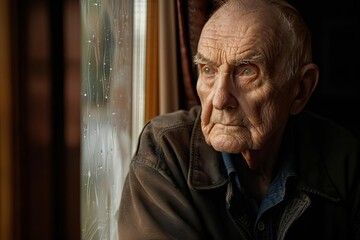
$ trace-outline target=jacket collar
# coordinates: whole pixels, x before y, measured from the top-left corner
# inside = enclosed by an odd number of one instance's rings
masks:
[[[189,186],[195,189],[209,189],[216,188],[223,185],[227,183],[228,179],[225,171],[224,171],[222,158],[220,153],[216,151],[209,145],[205,141],[205,139],[201,129],[201,118],[200,120],[201,111],[199,111],[196,119],[195,120],[191,142],[190,151],[190,159],[188,181]]]

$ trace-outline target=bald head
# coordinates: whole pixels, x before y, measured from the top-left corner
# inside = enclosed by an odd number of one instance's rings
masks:
[[[212,38],[215,34],[218,39],[230,39],[229,43],[234,47],[241,45],[245,47],[250,43],[255,44],[259,49],[264,60],[272,65],[277,62],[280,68],[286,70],[288,78],[295,74],[299,66],[312,61],[310,34],[298,11],[285,1],[281,0],[230,0],[224,2],[213,14],[205,25],[200,38],[199,47],[208,45],[208,40]],[[217,47],[224,47],[219,40],[216,44]],[[283,61],[278,60],[283,59]]]

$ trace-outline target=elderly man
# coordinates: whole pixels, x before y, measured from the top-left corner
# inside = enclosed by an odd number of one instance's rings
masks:
[[[121,239],[292,239],[360,239],[360,175],[359,142],[349,133],[329,120],[303,110],[317,84],[319,69],[312,61],[310,34],[298,11],[283,0],[230,0],[222,5],[209,19],[202,30],[195,59],[199,74],[197,91],[202,104],[187,111],[181,111],[157,117],[146,125],[140,137],[138,149],[131,164],[124,188],[120,208],[119,230]]]

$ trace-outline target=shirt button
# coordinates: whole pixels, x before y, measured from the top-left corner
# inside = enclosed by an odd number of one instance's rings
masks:
[[[257,228],[259,231],[263,231],[265,229],[265,225],[263,221],[259,221],[257,224]]]

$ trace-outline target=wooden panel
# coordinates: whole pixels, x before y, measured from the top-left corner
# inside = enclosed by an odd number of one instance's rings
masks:
[[[158,27],[159,22],[158,19],[158,0],[148,0],[147,5],[147,20],[146,43],[146,81],[145,104],[145,121],[147,121],[153,117],[159,114],[159,55],[158,36],[159,32]]]
[[[11,239],[13,226],[13,190],[13,184],[12,180],[13,176],[12,172],[12,151],[11,153],[12,145],[12,120],[11,111],[12,105],[11,98],[12,88],[11,90],[10,51],[9,12],[9,4],[8,0],[2,0],[0,3],[0,68],[0,146],[0,239],[5,240]]]
[[[11,18],[11,34],[12,38],[11,61],[13,92],[12,104],[14,145],[12,147],[14,154],[11,158],[14,175],[13,179],[14,209],[12,215],[14,226],[11,230],[11,239],[17,240],[24,239],[80,239],[80,203],[79,199],[80,177],[80,54],[79,46],[80,42],[79,22],[80,18],[79,3],[74,0],[13,0],[10,8]]]

